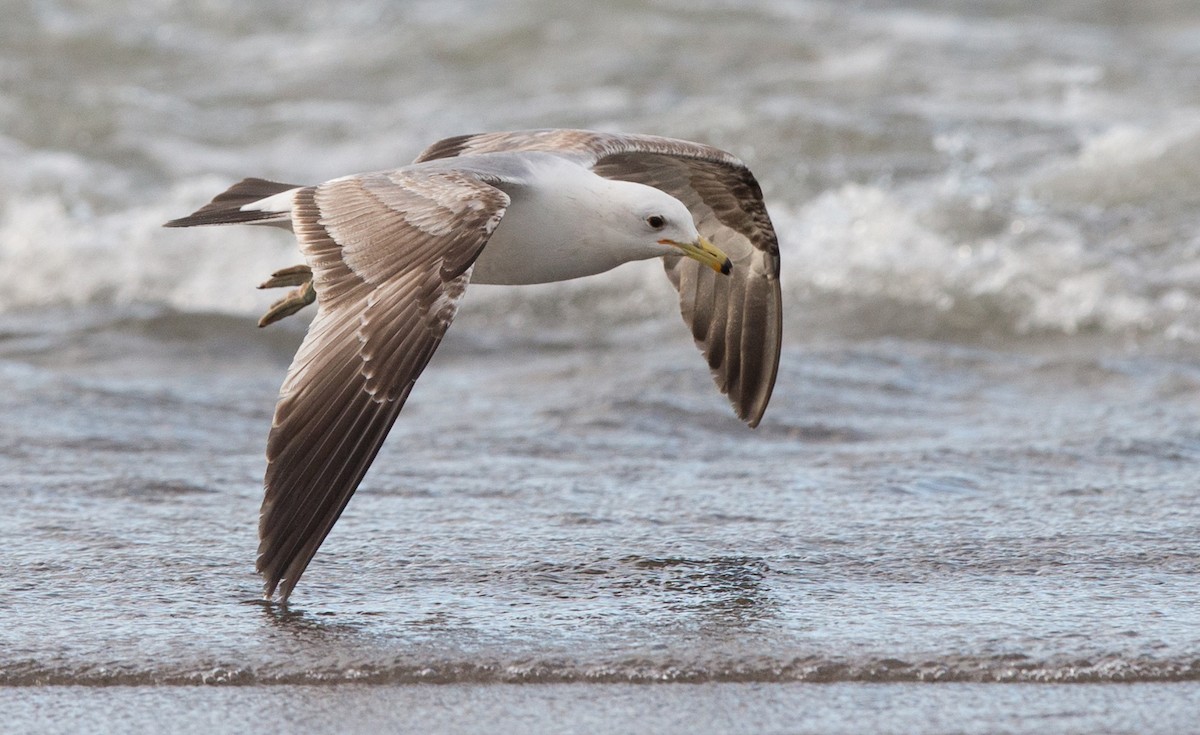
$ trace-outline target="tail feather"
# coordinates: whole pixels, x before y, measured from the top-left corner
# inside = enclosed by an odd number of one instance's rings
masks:
[[[247,205],[255,203],[281,193],[302,187],[296,185],[274,182],[258,178],[247,178],[217,196],[209,203],[190,215],[167,222],[164,227],[185,227],[205,225],[244,223],[268,223],[269,221],[290,220],[290,211],[283,211],[267,209],[241,209]]]

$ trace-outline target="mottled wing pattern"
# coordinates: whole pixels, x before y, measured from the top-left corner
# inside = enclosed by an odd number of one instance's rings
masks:
[[[507,195],[477,177],[453,171],[412,175],[400,170],[338,179],[297,193],[292,214],[294,230],[314,276],[319,310],[281,388],[267,449],[266,492],[261,512],[258,569],[263,574],[268,598],[278,587],[285,601],[368,469],[416,381],[448,328],[468,281],[470,268],[510,203]]]
[[[735,267],[727,278],[689,258],[668,258],[664,261],[668,277],[679,292],[682,315],[709,364],[719,389],[728,395],[739,417],[756,427],[770,399],[777,372],[782,337],[782,316],[778,241],[763,201],[761,189],[749,169],[733,155],[706,145],[653,136],[615,135],[576,130],[536,130],[460,136],[440,141],[421,154],[417,161],[501,151],[544,151],[577,156],[591,163],[595,172],[603,176],[647,184],[672,194],[690,209],[699,231],[730,256]]]

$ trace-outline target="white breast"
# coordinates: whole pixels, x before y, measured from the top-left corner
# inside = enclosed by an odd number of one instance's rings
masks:
[[[538,166],[527,186],[505,188],[512,198],[510,206],[476,262],[471,277],[473,283],[515,285],[562,281],[599,273],[631,260],[644,259],[659,254],[636,240],[629,224],[636,221],[628,203],[649,187],[638,184],[608,180],[571,161],[557,159]]]

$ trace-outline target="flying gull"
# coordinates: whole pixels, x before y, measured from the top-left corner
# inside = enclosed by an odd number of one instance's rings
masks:
[[[515,285],[559,281],[597,274],[629,261],[659,257],[679,294],[681,311],[721,391],[728,396],[737,415],[753,428],[762,419],[775,381],[782,338],[778,242],[754,176],[738,158],[708,145],[653,136],[609,134],[578,130],[539,130],[458,136],[436,142],[407,167],[339,178],[313,186],[296,186],[251,178],[240,182],[191,215],[166,223],[168,227],[243,223],[278,226],[294,232],[306,264],[278,271],[261,287],[295,287],[259,321],[262,327],[317,301],[316,314],[283,382],[268,440],[257,569],[264,577],[265,598],[285,602],[367,471],[415,383],[453,319],[468,282]]]

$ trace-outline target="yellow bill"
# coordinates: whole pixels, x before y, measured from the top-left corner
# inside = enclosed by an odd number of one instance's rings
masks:
[[[660,244],[670,245],[676,247],[685,255],[709,267],[716,271],[728,276],[732,269],[732,263],[728,256],[702,235],[693,243],[683,243],[668,239],[660,240]]]

